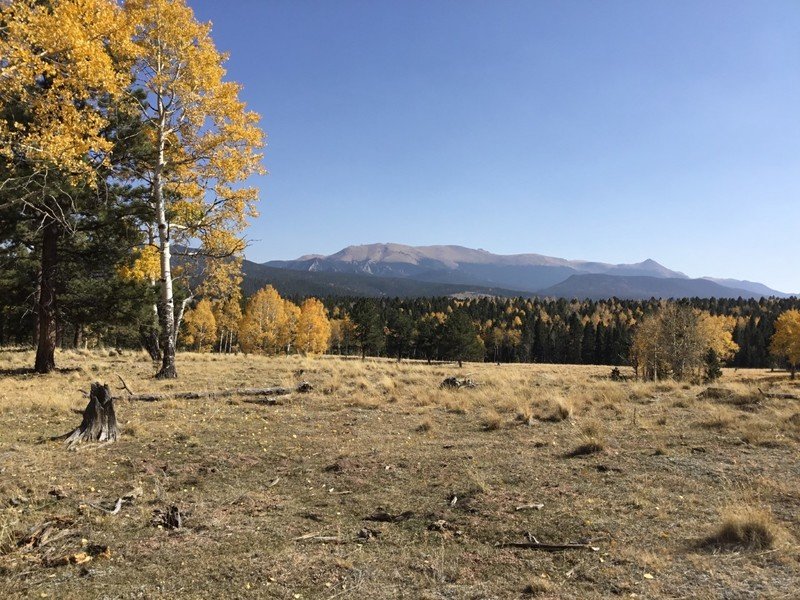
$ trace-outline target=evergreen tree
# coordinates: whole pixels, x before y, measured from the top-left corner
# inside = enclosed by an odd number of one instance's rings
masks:
[[[363,359],[368,355],[379,356],[384,349],[386,342],[383,320],[375,302],[366,299],[362,299],[355,302],[352,309],[351,314],[355,327],[355,336]]]
[[[397,357],[398,362],[405,356],[409,354],[413,344],[414,328],[414,322],[410,315],[401,308],[390,312],[387,326],[388,330],[387,341],[387,352]]]
[[[442,335],[442,345],[446,358],[457,361],[460,368],[465,360],[482,360],[484,355],[484,344],[479,336],[477,328],[466,311],[462,309],[457,309],[450,314],[444,324]]]

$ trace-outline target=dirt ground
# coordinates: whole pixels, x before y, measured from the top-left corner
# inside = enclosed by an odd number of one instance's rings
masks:
[[[154,381],[154,367],[142,353],[68,352],[58,354],[59,372],[46,376],[30,374],[31,352],[0,350],[0,597],[7,598],[611,598],[797,598],[800,587],[800,399],[767,397],[759,391],[800,396],[800,387],[781,372],[728,370],[710,393],[705,385],[609,381],[609,367],[467,364],[463,367],[377,360],[180,354],[178,381]],[[85,445],[72,452],[50,439],[79,425],[91,381],[107,382],[115,394],[122,439],[111,445]],[[242,398],[137,402],[126,400],[119,375],[135,393],[278,386],[310,381],[314,391],[278,397],[276,406]],[[579,549],[517,548],[497,544],[535,540],[544,544],[583,544]],[[474,379],[476,388],[439,389],[439,382],[452,375]]]

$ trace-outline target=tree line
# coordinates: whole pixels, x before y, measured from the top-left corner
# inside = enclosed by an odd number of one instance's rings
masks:
[[[481,345],[480,360],[496,362],[531,362],[577,364],[631,365],[635,362],[634,343],[636,333],[650,317],[666,313],[673,307],[685,307],[693,314],[692,323],[712,330],[730,332],[730,344],[717,345],[715,351],[733,367],[769,367],[783,365],[782,358],[770,352],[770,344],[775,332],[775,323],[781,313],[800,308],[799,299],[690,299],[678,301],[647,300],[582,300],[478,297],[463,299],[443,298],[390,299],[328,298],[324,300],[332,319],[331,352],[346,354],[362,353],[435,360],[453,358],[442,328],[451,314],[464,314],[469,318]]]

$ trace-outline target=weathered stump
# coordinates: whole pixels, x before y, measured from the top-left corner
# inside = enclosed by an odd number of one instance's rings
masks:
[[[115,442],[119,436],[113,403],[113,399],[108,385],[103,385],[94,382],[91,386],[89,403],[84,411],[81,425],[64,437],[68,448],[72,448],[82,442]]]

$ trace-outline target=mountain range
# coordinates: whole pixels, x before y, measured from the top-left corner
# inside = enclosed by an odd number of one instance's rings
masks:
[[[537,254],[498,255],[484,250],[448,245],[419,247],[388,243],[350,246],[330,255],[305,255],[294,260],[270,261],[262,264],[244,261],[245,291],[250,292],[270,282],[284,295],[419,296],[459,295],[536,296],[599,299],[613,297],[628,299],[703,297],[759,298],[766,296],[786,297],[790,295],[751,281],[705,277],[694,280],[681,272],[672,270],[651,259],[632,264],[612,264],[592,261],[570,260]]]

